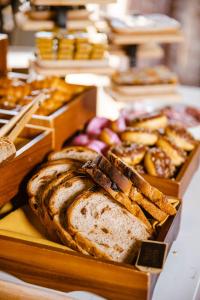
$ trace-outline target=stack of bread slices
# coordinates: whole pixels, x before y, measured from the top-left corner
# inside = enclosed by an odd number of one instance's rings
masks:
[[[47,162],[41,166],[34,176],[30,179],[27,187],[30,206],[45,227],[48,235],[52,240],[63,243],[72,249],[80,252],[84,254],[119,262],[131,262],[135,256],[140,246],[140,241],[153,237],[153,229],[149,216],[154,220],[162,222],[170,215],[176,214],[176,210],[165,195],[145,181],[142,176],[112,153],[106,158],[100,155],[96,152],[85,147],[74,146],[72,147],[67,147],[61,150],[50,154]]]

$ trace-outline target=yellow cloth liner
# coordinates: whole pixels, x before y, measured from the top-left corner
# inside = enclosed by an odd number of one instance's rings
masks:
[[[15,238],[28,241],[39,244],[47,245],[55,247],[66,250],[70,250],[73,251],[71,249],[65,246],[51,241],[47,239],[46,235],[45,237],[45,232],[42,226],[32,212],[28,206],[24,206],[12,212],[1,220],[0,221],[0,234],[6,236]]]

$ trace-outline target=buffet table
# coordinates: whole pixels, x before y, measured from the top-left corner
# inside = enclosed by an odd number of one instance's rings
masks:
[[[182,217],[179,235],[177,239],[173,244],[165,264],[164,269],[156,285],[152,300],[158,300],[160,299],[165,300],[169,299],[174,300],[196,300],[200,299],[200,243],[198,238],[199,234],[200,222],[199,213],[200,209],[199,194],[200,168],[196,173],[187,190],[183,198],[183,204]],[[112,116],[113,119],[117,113],[117,108],[119,105],[113,100],[107,98],[104,93],[104,97],[101,96],[98,105],[98,113],[101,115]],[[200,106],[200,89],[185,87],[180,87],[180,91],[184,98],[184,102]],[[72,293],[65,294],[75,299],[94,300],[101,299],[86,293],[82,293],[72,292]],[[0,279],[13,282],[20,282],[27,286],[30,286],[15,277],[0,271]],[[199,136],[199,129],[197,129],[195,133]],[[63,299],[65,299],[64,294],[59,292],[59,295],[63,295]]]

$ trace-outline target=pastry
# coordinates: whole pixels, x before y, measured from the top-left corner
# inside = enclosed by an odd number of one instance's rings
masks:
[[[126,142],[135,143],[143,145],[154,145],[157,141],[158,137],[158,133],[155,131],[149,130],[151,129],[137,128],[127,127],[120,135],[121,140]]]
[[[175,171],[175,166],[173,165],[171,160],[169,156],[162,150],[158,148],[154,147],[150,149],[149,149],[145,155],[144,161],[144,165],[149,175],[167,178],[171,178],[173,175]]]
[[[183,127],[170,125],[166,129],[166,134],[172,142],[180,148],[186,151],[190,151],[193,150],[196,144],[196,142],[195,140],[189,132]]]
[[[166,127],[168,123],[167,117],[163,114],[159,114],[155,113],[156,114],[149,114],[145,116],[141,117],[138,118],[132,121],[129,121],[129,126],[140,128],[144,128],[154,130],[162,129]]]
[[[140,163],[144,157],[145,153],[146,153],[147,147],[143,145],[136,144],[132,143],[124,142],[123,143],[117,146],[111,148],[110,151],[114,153],[114,154],[118,156],[129,165],[135,165]]]
[[[156,145],[166,153],[170,158],[172,162],[175,166],[179,166],[185,162],[187,155],[186,157],[186,152],[177,146],[173,143],[171,141],[168,137],[163,137],[165,136],[161,137],[160,137],[157,142]]]

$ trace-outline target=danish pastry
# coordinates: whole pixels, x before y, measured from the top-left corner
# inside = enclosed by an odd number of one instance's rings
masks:
[[[169,178],[173,176],[175,170],[175,166],[173,165],[169,156],[162,150],[158,148],[154,147],[147,151],[147,152],[144,159],[144,164],[147,171],[150,175],[167,178]]]
[[[148,129],[142,128],[137,128],[127,127],[125,131],[120,134],[120,136],[122,140],[123,141],[135,143],[143,145],[153,145],[157,142],[158,138],[158,133],[154,131]]]
[[[155,114],[150,114],[143,116],[140,117],[131,121],[130,122],[129,126],[131,126],[141,128],[145,128],[149,129],[154,130],[162,129],[166,127],[168,123],[168,121],[167,117],[163,114],[153,113]]]
[[[114,154],[118,156],[129,165],[135,165],[140,163],[144,157],[147,148],[143,145],[140,145],[132,143],[128,143],[124,142],[116,147],[111,148],[110,151],[114,153]]]
[[[170,125],[166,129],[166,134],[172,142],[182,149],[188,151],[190,151],[194,149],[196,141],[194,139],[190,133],[183,127]]]
[[[157,146],[165,152],[170,158],[174,166],[180,166],[186,159],[186,152],[180,148],[175,145],[168,137],[160,137],[157,142]]]

